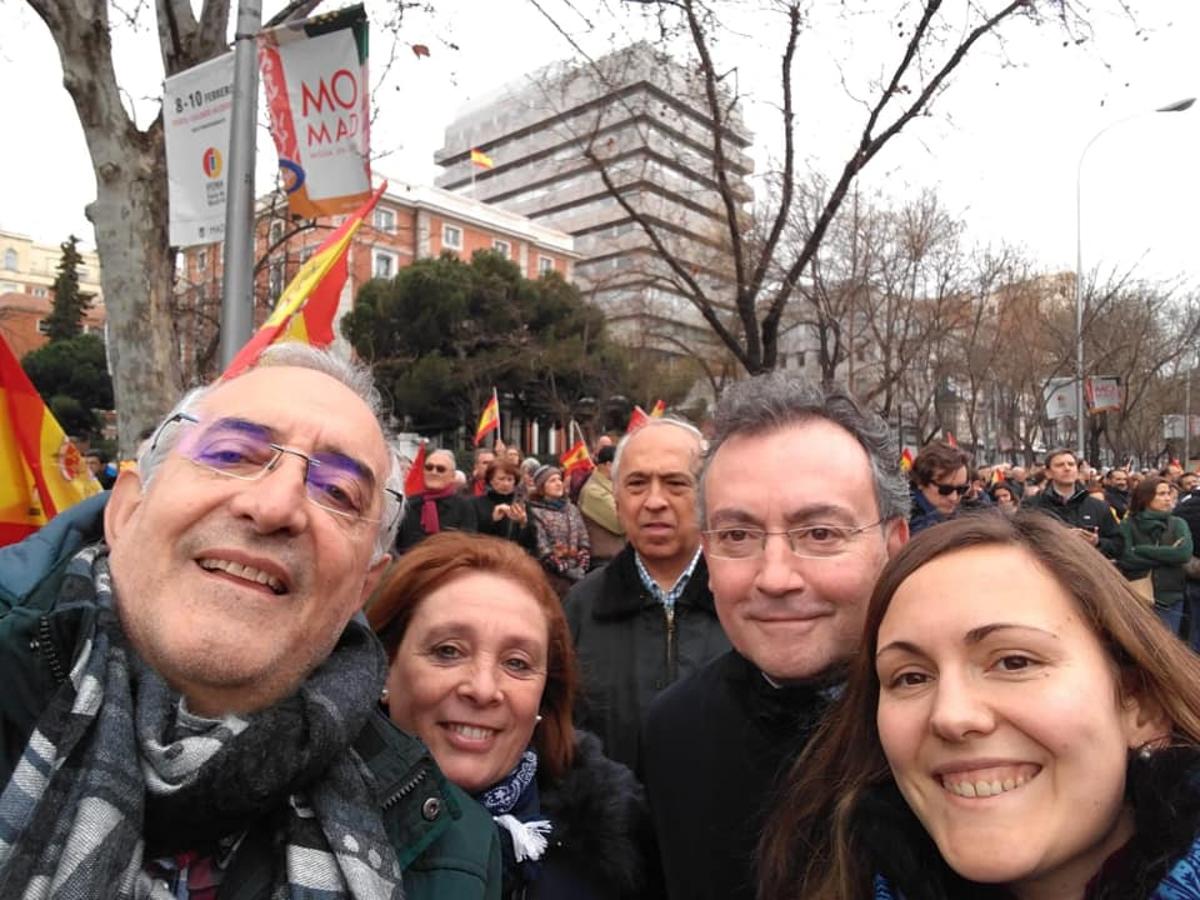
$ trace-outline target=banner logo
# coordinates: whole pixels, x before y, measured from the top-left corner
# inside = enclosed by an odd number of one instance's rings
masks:
[[[222,170],[222,156],[219,150],[214,147],[209,147],[203,152],[202,163],[204,174],[211,179],[219,177]]]

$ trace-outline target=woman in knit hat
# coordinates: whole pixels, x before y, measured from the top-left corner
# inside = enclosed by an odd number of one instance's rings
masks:
[[[533,473],[533,490],[528,506],[528,515],[536,530],[537,556],[560,597],[576,582],[583,578],[588,569],[590,561],[590,544],[585,523],[577,507],[567,499],[562,471],[553,465],[542,465]]]

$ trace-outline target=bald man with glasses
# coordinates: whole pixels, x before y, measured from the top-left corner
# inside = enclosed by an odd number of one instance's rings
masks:
[[[857,649],[870,592],[885,563],[907,540],[908,491],[898,471],[898,455],[886,424],[839,390],[826,391],[794,376],[778,373],[745,380],[728,389],[715,411],[713,436],[700,480],[698,502],[702,547],[718,618],[733,649],[665,691],[650,708],[643,733],[642,774],[652,809],[667,897],[677,900],[754,900],[753,850],[778,777],[798,753],[843,683],[845,666]]]

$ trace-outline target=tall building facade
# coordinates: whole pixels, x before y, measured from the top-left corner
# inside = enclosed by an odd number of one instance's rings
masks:
[[[727,218],[714,171],[714,125],[697,75],[640,42],[587,65],[558,64],[527,76],[460,110],[445,132],[444,145],[434,156],[443,171],[435,181],[439,186],[512,211],[573,235],[581,258],[575,268],[575,282],[627,341],[647,341],[677,353],[681,346],[705,346],[713,341],[709,327],[681,292],[644,231],[605,184],[605,176],[636,212],[652,223],[664,243],[715,296],[731,296]],[[735,116],[722,132],[727,172],[740,214],[753,197],[746,180],[754,166],[746,152],[752,138]],[[473,149],[486,155],[494,165],[484,170],[471,160]]]

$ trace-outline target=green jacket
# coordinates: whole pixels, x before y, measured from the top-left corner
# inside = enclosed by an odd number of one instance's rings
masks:
[[[1119,568],[1131,581],[1151,574],[1154,591],[1155,604],[1159,606],[1171,606],[1183,600],[1186,584],[1183,566],[1192,557],[1193,545],[1190,529],[1183,519],[1166,513],[1144,510],[1138,513],[1128,515],[1119,525],[1124,542],[1123,552],[1118,561]]]
[[[495,824],[485,810],[445,779],[421,741],[398,730],[381,714],[372,718],[353,745],[374,776],[384,823],[402,868],[407,900],[497,900],[501,895],[501,850]],[[24,542],[0,549],[0,685],[0,785],[6,784],[49,697],[68,675],[88,613],[80,607],[61,609],[55,605],[66,562],[83,546],[103,538],[102,518],[107,492],[70,508]],[[251,828],[227,872],[219,896],[220,900],[265,900],[270,889],[272,856],[268,833]]]

